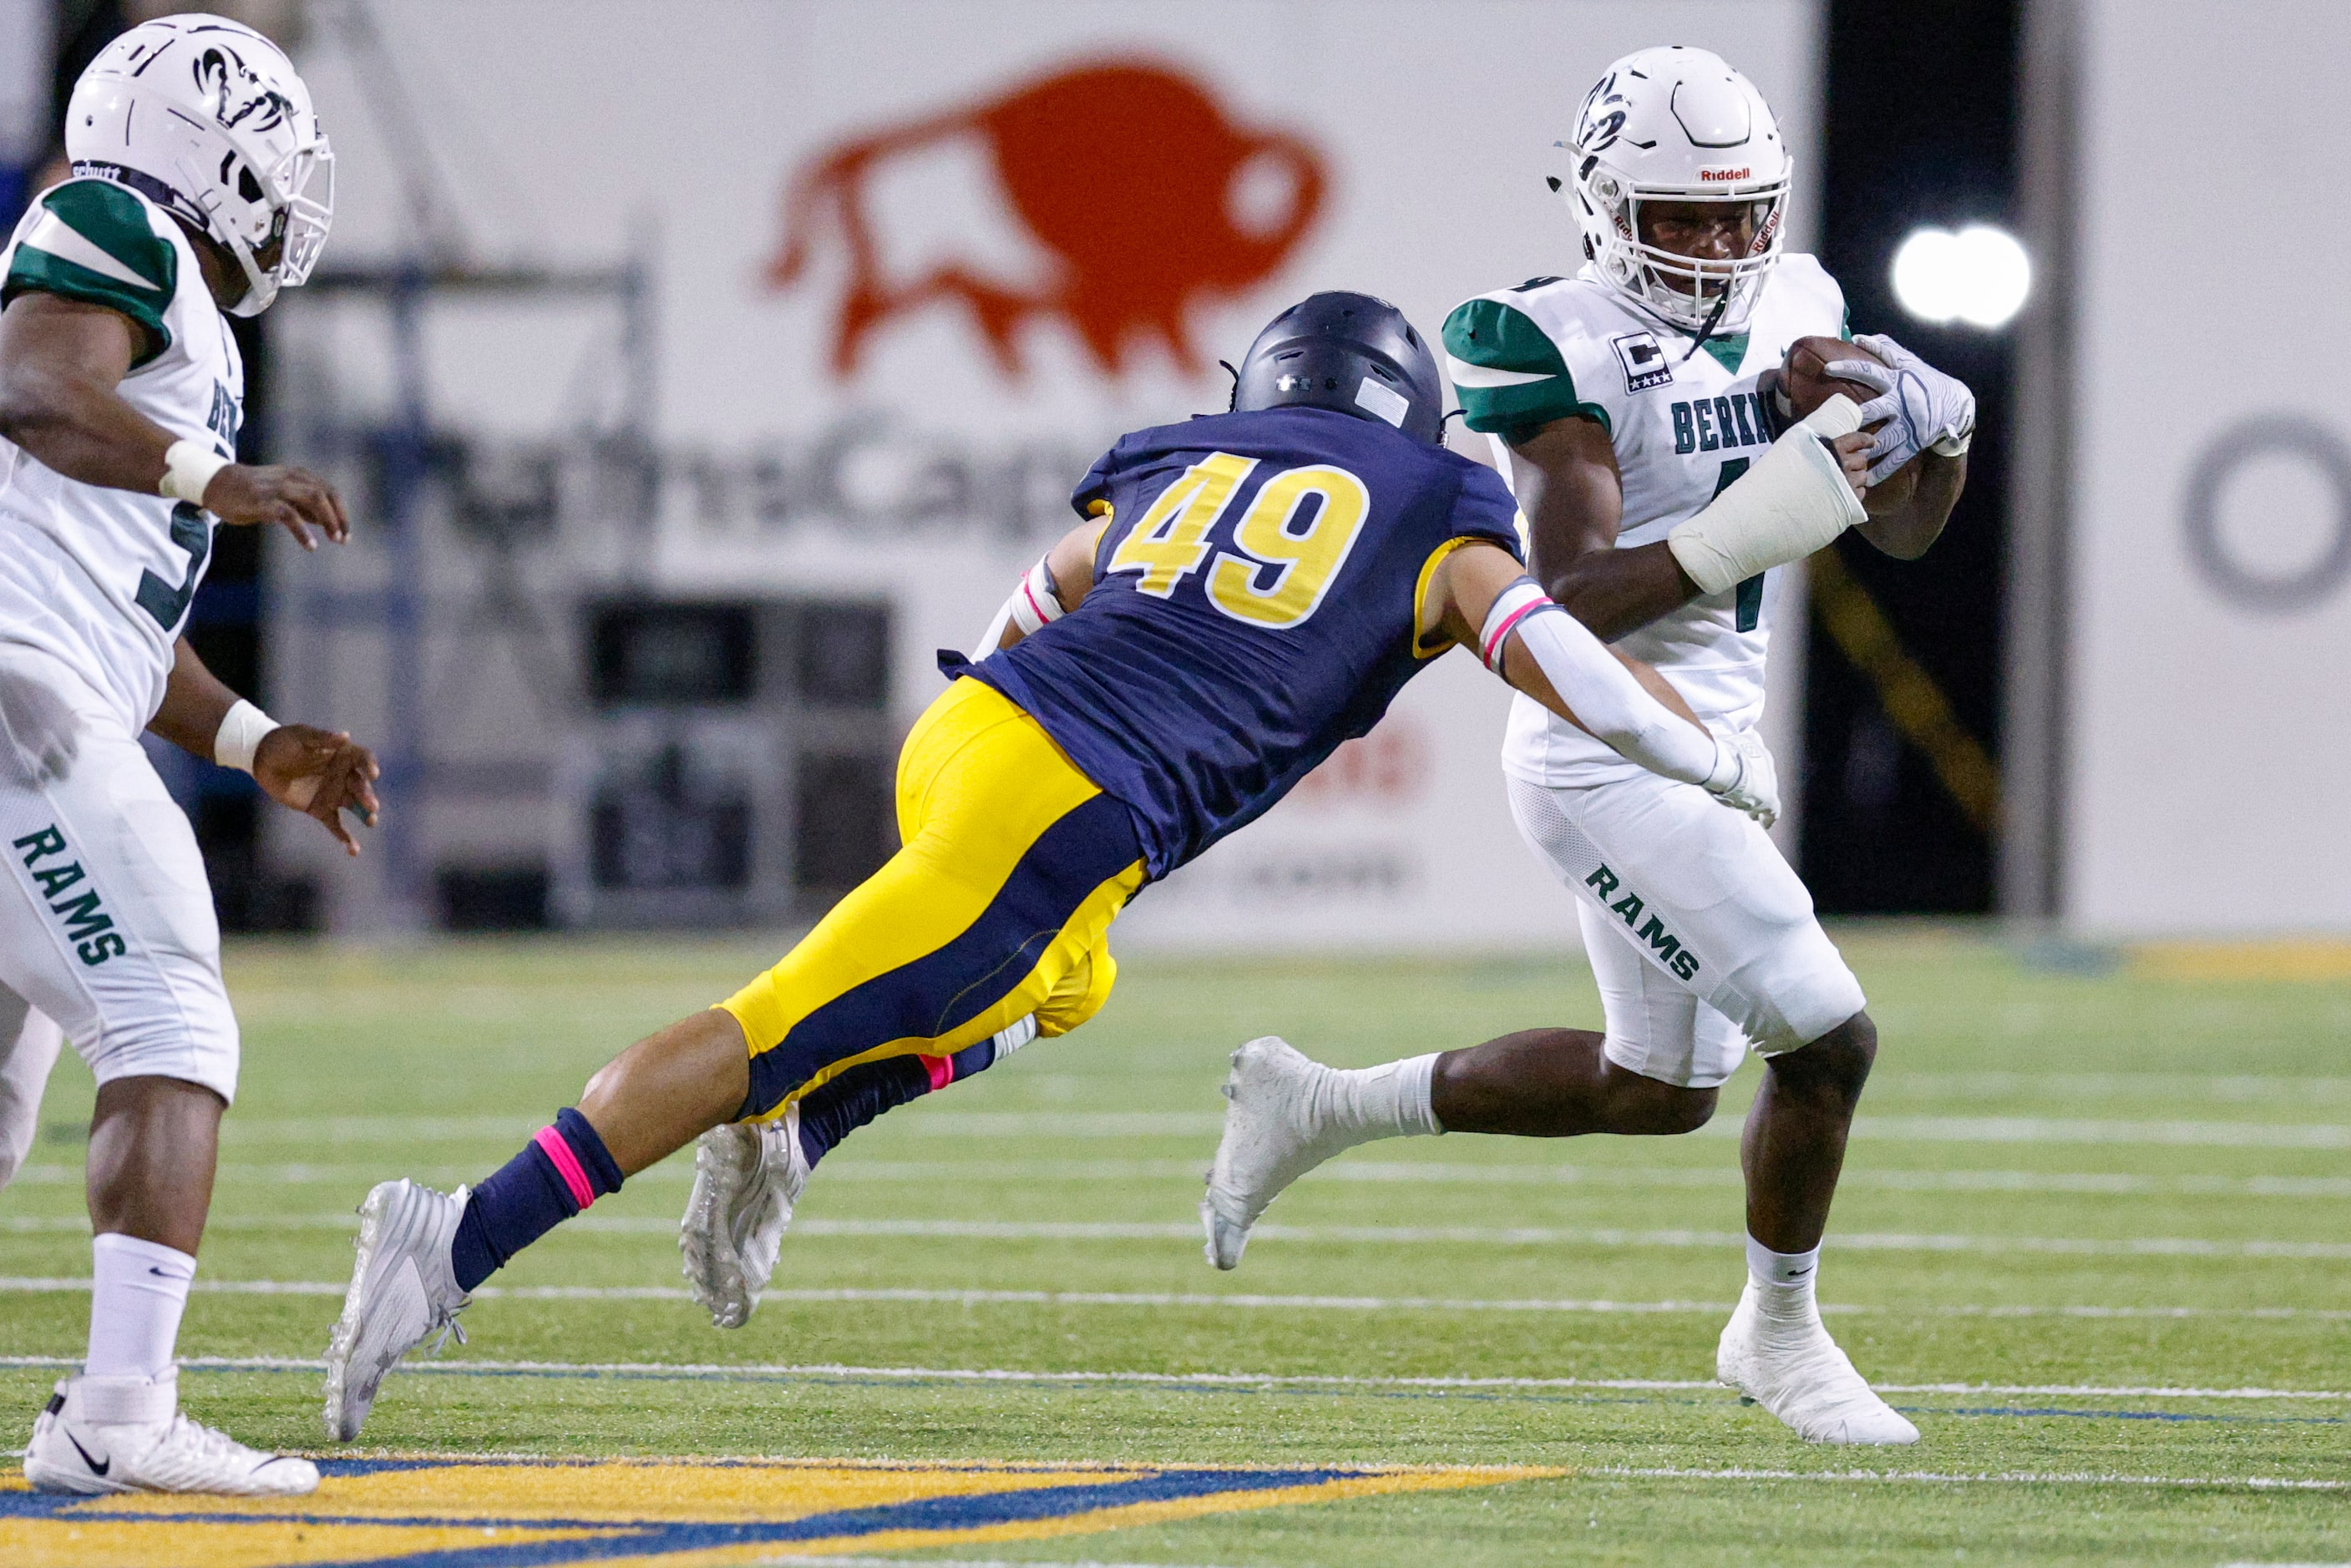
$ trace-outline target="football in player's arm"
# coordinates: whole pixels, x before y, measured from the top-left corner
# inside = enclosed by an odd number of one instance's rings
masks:
[[[1614,640],[1704,594],[1665,539],[1622,550],[1615,546],[1623,514],[1623,483],[1613,432],[1594,413],[1581,411],[1503,431],[1513,488],[1529,525],[1531,570],[1552,596],[1602,638]],[[1950,427],[1973,431],[1973,400],[1965,389],[1882,337],[1864,340],[1871,348],[1910,361],[1899,371],[1858,358],[1829,367],[1842,379],[1869,385],[1880,395],[1859,408],[1864,429],[1837,438],[1833,445],[1859,489],[1875,485],[1910,462],[1919,465],[1916,487],[1906,505],[1872,514],[1854,530],[1887,555],[1907,560],[1922,556],[1938,538],[1966,482],[1966,447],[1947,453]],[[1687,243],[1726,252],[1752,240],[1747,224],[1708,214],[1691,202]],[[1642,210],[1645,222],[1670,204],[1650,203]],[[1758,400],[1772,400],[1768,372]]]
[[[1792,162],[1766,100],[1725,61],[1703,49],[1665,46],[1618,59],[1583,98],[1549,185],[1574,215],[1583,251],[1579,269],[1477,296],[1451,313],[1443,336],[1468,426],[1489,435],[1524,517],[1534,578],[1593,631],[1657,668],[1711,728],[1756,740],[1774,610],[1765,575],[1830,544],[1837,532],[1785,512],[1786,529],[1729,533],[1714,525],[1720,505],[1783,472],[1790,444],[1851,477],[1849,524],[1890,554],[1914,557],[1933,545],[1962,486],[1975,408],[1967,389],[1884,337],[1846,344],[1844,295],[1813,256],[1782,254]],[[1716,1373],[1811,1441],[1873,1444],[1917,1441],[1917,1428],[1872,1392],[1819,1320],[1815,1273],[1852,1118],[1878,1046],[1861,986],[1816,919],[1809,893],[1766,835],[1678,791],[1532,702],[1516,702],[1502,748],[1506,792],[1524,839],[1573,897],[1605,1027],[1545,1029],[1352,1073],[1324,1068],[1275,1039],[1252,1042],[1236,1054],[1226,1128],[1204,1206],[1213,1262],[1232,1268],[1265,1205],[1302,1171],[1367,1138],[1443,1131],[1541,1137],[1687,1134],[1709,1119],[1724,1084],[1751,1049],[1767,1062],[1741,1144],[1747,1191],[1748,1283],[1718,1344]]]

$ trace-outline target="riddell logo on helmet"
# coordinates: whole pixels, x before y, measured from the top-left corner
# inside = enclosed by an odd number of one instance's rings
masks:
[[[1730,182],[1749,179],[1751,174],[1751,168],[1743,166],[1733,170],[1701,170],[1698,176],[1702,182]]]

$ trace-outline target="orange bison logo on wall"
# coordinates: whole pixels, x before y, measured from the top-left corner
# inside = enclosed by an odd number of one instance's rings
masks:
[[[785,244],[766,273],[772,286],[788,289],[805,278],[820,241],[836,227],[847,252],[849,279],[836,318],[831,361],[836,376],[853,374],[873,333],[892,318],[940,301],[961,301],[987,338],[1002,370],[1016,377],[1025,371],[1017,334],[1034,317],[1066,321],[1106,373],[1120,374],[1138,340],[1155,337],[1187,374],[1203,369],[1186,318],[1195,302],[1242,293],[1275,274],[1319,215],[1326,183],[1322,158],[1296,136],[1236,126],[1199,83],[1159,63],[1113,61],[1064,68],[994,99],[849,140],[808,161],[792,177],[785,204]],[[875,236],[870,187],[890,161],[963,138],[978,138],[996,175],[1004,204],[1054,265],[1050,280],[1024,287],[987,278],[956,258],[902,280],[888,276]],[[1249,182],[1270,175],[1279,185],[1271,210],[1246,211]]]

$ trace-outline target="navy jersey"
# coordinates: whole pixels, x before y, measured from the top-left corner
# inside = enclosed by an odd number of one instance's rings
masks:
[[[987,682],[1032,715],[1090,778],[1132,810],[1152,878],[1163,876],[1269,808],[1343,741],[1369,732],[1404,684],[1442,647],[1418,643],[1417,622],[1432,569],[1457,542],[1487,541],[1519,555],[1513,499],[1494,472],[1377,422],[1320,409],[1290,407],[1202,418],[1125,435],[1096,463],[1071,499],[1081,514],[1108,519],[1094,553],[1094,581],[1079,608],[977,665],[950,667]]]

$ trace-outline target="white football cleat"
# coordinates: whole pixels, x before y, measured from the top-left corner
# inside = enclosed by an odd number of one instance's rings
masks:
[[[1815,1310],[1791,1320],[1771,1320],[1761,1311],[1758,1285],[1750,1278],[1718,1344],[1718,1379],[1761,1406],[1808,1442],[1844,1445],[1903,1445],[1918,1441],[1918,1429],[1873,1391],[1820,1322]]]
[[[706,1131],[696,1143],[695,1180],[679,1230],[684,1272],[695,1301],[710,1313],[715,1327],[739,1328],[748,1321],[778,1263],[782,1238],[810,1173],[799,1140],[799,1104],[795,1100],[777,1121],[725,1125]]]
[[[455,1318],[471,1299],[455,1282],[451,1248],[468,1198],[466,1188],[447,1195],[403,1179],[372,1188],[359,1210],[361,1220],[353,1277],[327,1352],[324,1417],[329,1436],[339,1442],[356,1439],[385,1376],[402,1356],[435,1332],[466,1342]]]
[[[1243,1044],[1231,1056],[1232,1070],[1222,1090],[1228,1102],[1224,1130],[1200,1208],[1208,1262],[1220,1270],[1232,1270],[1239,1263],[1252,1227],[1271,1201],[1296,1179],[1359,1140],[1328,1127],[1323,1111],[1329,1097],[1315,1092],[1332,1070],[1312,1061],[1278,1037],[1266,1036]]]
[[[307,1494],[318,1488],[319,1472],[308,1459],[256,1451],[178,1412],[176,1370],[159,1380],[71,1376],[56,1384],[54,1397],[36,1420],[32,1440],[24,1453],[24,1475],[36,1491],[88,1495],[134,1492],[195,1493],[246,1497],[277,1497]]]

